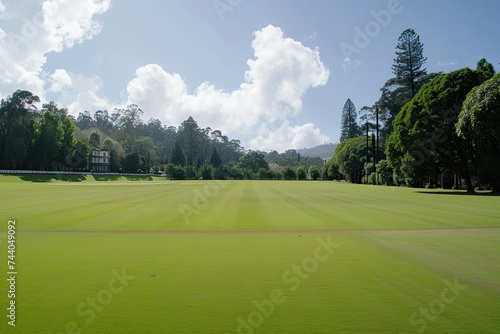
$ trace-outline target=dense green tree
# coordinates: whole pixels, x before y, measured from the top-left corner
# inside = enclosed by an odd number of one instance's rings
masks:
[[[267,180],[272,179],[274,178],[274,174],[272,170],[263,168],[260,168],[258,171],[258,178],[262,180]]]
[[[94,124],[99,130],[108,135],[112,133],[113,129],[113,125],[111,121],[107,110],[101,111],[103,110],[99,110],[94,113]]]
[[[9,134],[4,142],[5,146],[4,157],[6,160],[2,165],[8,166],[13,169],[17,169],[27,157],[31,144],[25,142],[25,137],[32,138],[32,131],[27,131],[27,128],[20,123],[12,128]]]
[[[87,129],[91,128],[95,125],[93,120],[89,111],[83,111],[85,112],[80,112],[77,118],[76,125],[81,129]]]
[[[244,173],[242,169],[240,167],[236,166],[231,166],[228,171],[227,173],[230,178],[237,179],[244,179]],[[218,178],[219,180],[219,177],[215,177]]]
[[[43,113],[41,120],[36,122],[34,126],[33,153],[35,167],[44,170],[51,167],[52,162],[57,161],[60,156],[60,153],[64,136],[64,132],[63,125],[59,116],[59,115],[47,111]]]
[[[170,179],[175,179],[175,175],[176,167],[171,163],[170,163],[166,165],[165,170],[166,177]]]
[[[300,166],[296,168],[297,179],[300,180],[305,180],[307,177],[307,173],[305,168],[303,167],[305,166]]]
[[[127,172],[132,173],[137,173],[139,170],[141,166],[141,159],[138,153],[136,152],[130,152],[125,155],[122,159],[122,160],[121,164],[123,169]]]
[[[0,168],[16,168],[23,165],[23,161],[27,159],[31,149],[34,133],[33,123],[41,116],[36,111],[36,103],[40,102],[40,98],[27,91],[18,90],[13,94],[0,102]]]
[[[222,166],[222,161],[220,156],[215,146],[214,146],[211,153],[209,162],[214,168],[218,168],[221,164]]]
[[[476,71],[482,76],[484,80],[487,80],[493,77],[495,74],[494,66],[490,63],[484,58],[483,58],[479,60],[477,64]]]
[[[159,160],[156,153],[157,149],[153,140],[151,137],[141,136],[136,141],[136,149],[139,155],[143,156],[146,160],[146,169],[148,169],[155,165],[159,164]]]
[[[76,127],[73,121],[69,117],[65,117],[62,121],[63,133],[63,137],[60,154],[60,160],[63,161],[69,157],[71,157],[76,145],[76,141],[74,137],[74,134],[76,130]],[[69,165],[68,167],[74,167]]]
[[[110,171],[113,172],[118,172],[120,169],[120,156],[118,153],[118,149],[114,142],[110,138],[106,138],[103,142],[102,147],[103,150],[106,150],[110,152]]]
[[[456,173],[465,179],[468,191],[473,191],[469,163],[470,143],[457,136],[455,126],[464,100],[471,89],[482,83],[483,79],[479,73],[466,68],[446,74],[442,74],[423,87],[411,101],[404,106],[394,121],[394,130],[387,141],[386,147],[389,165],[407,179],[410,184],[422,186],[431,179],[443,179],[443,175]]]
[[[297,178],[296,170],[293,168],[289,166],[285,166],[287,167],[284,167],[282,172],[285,180],[296,180]]]
[[[75,140],[74,148],[73,149],[70,160],[70,165],[74,168],[78,170],[84,170],[88,165],[88,158],[91,148],[88,141],[85,137],[84,139]]]
[[[362,136],[348,139],[339,144],[336,149],[331,163],[338,166],[340,173],[344,175],[347,181],[354,183],[361,183],[362,172],[366,161],[366,138]]]
[[[200,146],[201,142],[202,133],[199,128],[197,123],[191,116],[181,124],[178,130],[179,138],[180,142],[184,149],[186,157],[186,161],[187,165],[193,166],[195,164],[200,153],[198,150]]]
[[[56,103],[53,101],[42,106],[42,113],[51,113],[58,117],[62,125],[63,135],[60,147],[60,151],[58,157],[51,162],[52,169],[63,170],[70,170],[78,166],[75,166],[73,161],[76,142],[74,135],[76,127],[72,119],[68,115],[67,109],[58,107]]]
[[[359,136],[362,132],[357,123],[357,114],[356,109],[354,105],[350,99],[347,99],[344,105],[341,118],[341,130],[340,143],[347,139],[352,138]]]
[[[184,169],[185,175],[185,179],[191,180],[196,179],[197,175],[197,173],[195,167],[190,165],[186,165],[183,169]]]
[[[209,180],[213,179],[213,168],[211,164],[204,164],[200,169],[200,174],[202,179],[205,180]]]
[[[186,172],[184,168],[180,166],[175,166],[174,172],[174,176],[173,179],[176,180],[185,180],[186,178]]]
[[[294,149],[287,149],[289,150],[285,150],[284,155],[287,158],[293,161],[299,162],[299,156],[298,152]]]
[[[311,179],[316,180],[321,176],[320,170],[315,166],[311,166],[309,169],[309,174]]]
[[[181,166],[181,167],[185,166],[186,162],[186,158],[182,149],[179,143],[176,141],[173,148],[170,160],[171,163],[176,166]]]
[[[378,174],[377,178],[380,184],[384,184],[388,185],[392,184],[392,176],[393,172],[388,163],[387,160],[383,159],[378,162],[376,168]]]
[[[473,143],[472,149],[473,159],[476,163],[479,170],[487,175],[493,187],[494,192],[500,192],[500,74],[498,74],[481,85],[471,90],[467,96],[457,122],[456,129],[458,135],[465,140]],[[484,72],[479,72],[484,76]]]
[[[340,180],[342,175],[341,174],[338,166],[332,157],[325,165],[323,169],[325,175],[325,179],[334,180]]]
[[[265,157],[262,153],[255,151],[251,151],[246,154],[240,158],[239,164],[238,164],[240,168],[244,169],[248,169],[253,173],[257,173],[260,168],[264,168],[264,169],[268,170],[269,168],[268,162],[266,161]]]

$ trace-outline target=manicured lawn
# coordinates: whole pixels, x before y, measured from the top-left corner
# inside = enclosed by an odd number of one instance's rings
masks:
[[[17,248],[16,327],[7,326],[7,281],[2,279],[0,288],[3,312],[0,333],[358,333],[495,333],[500,327],[500,242],[500,197],[488,195],[467,195],[458,192],[420,191],[415,189],[361,186],[335,182],[239,181],[201,181],[129,180],[122,178],[102,182],[89,177],[79,180],[22,180],[12,176],[0,176],[0,257],[7,261],[7,220],[17,219]]]

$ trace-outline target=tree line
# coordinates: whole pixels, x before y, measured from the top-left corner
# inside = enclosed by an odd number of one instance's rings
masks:
[[[348,98],[342,112],[340,142],[333,157],[325,166],[330,178],[342,178],[355,183],[406,185],[416,187],[463,188],[472,193],[476,187],[488,187],[496,192],[500,191],[500,171],[498,164],[500,157],[500,92],[499,88],[500,74],[495,74],[494,66],[485,59],[479,60],[475,69],[464,68],[448,73],[428,73],[423,67],[426,61],[420,37],[411,29],[407,29],[400,35],[396,48],[396,55],[392,69],[394,77],[387,80],[381,89],[380,98],[371,106],[364,106],[357,112],[353,102]]]
[[[153,173],[164,174],[171,179],[224,178],[251,179],[319,179],[322,175],[323,158],[302,157],[294,148],[281,153],[276,151],[266,152],[245,150],[239,140],[229,138],[219,130],[199,127],[196,121],[190,116],[177,127],[164,125],[160,120],[152,118],[146,123],[143,119],[143,112],[140,107],[134,104],[122,109],[116,109],[111,113],[105,110],[98,110],[92,115],[89,111],[82,112],[76,117],[69,115],[67,109],[58,107],[54,102],[43,104],[39,110],[40,98],[27,91],[19,90],[1,101],[0,110],[0,169],[60,170],[65,171],[88,171],[89,166],[88,161],[91,148],[110,151],[110,172]]]

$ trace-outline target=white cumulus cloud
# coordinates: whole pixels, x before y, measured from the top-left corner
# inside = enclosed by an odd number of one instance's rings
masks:
[[[35,2],[31,3],[26,3],[23,9],[23,15],[19,16],[19,2],[14,2],[3,5],[2,17],[10,19],[4,19],[2,28],[0,32],[0,75],[2,79],[0,83],[0,96],[4,97],[18,89],[29,90],[43,98],[46,84],[46,76],[43,72],[43,67],[46,62],[46,55],[51,52],[60,52],[75,45],[91,38],[100,32],[101,24],[95,20],[94,16],[105,12],[111,7],[110,0],[44,0],[41,6]],[[58,90],[58,85],[54,85],[54,80],[63,73],[59,72],[49,76],[50,86],[47,90]]]
[[[59,92],[64,88],[72,85],[72,80],[66,70],[62,69],[56,69],[52,75],[50,75],[50,79],[52,83],[49,89],[47,89],[51,92]]]
[[[250,146],[255,148],[284,150],[288,148],[310,146],[321,144],[329,139],[312,124],[290,126],[290,122],[302,111],[302,98],[308,89],[325,85],[329,77],[329,72],[320,59],[319,50],[306,47],[301,43],[286,37],[280,28],[270,25],[254,33],[253,43],[254,58],[247,61],[248,69],[244,75],[244,81],[237,90],[229,92],[219,89],[209,82],[205,82],[198,86],[191,95],[188,91],[185,82],[179,74],[166,72],[161,66],[152,63],[136,70],[135,77],[127,86],[128,104],[137,103],[148,116],[158,118],[168,124],[178,125],[189,116],[194,117],[201,126],[210,126],[214,129],[219,129],[238,138],[242,135],[248,138]]]
[[[136,103],[144,110],[146,117],[154,117],[169,125],[178,125],[190,116],[194,117],[202,127],[211,126],[234,138],[242,139],[246,148],[271,149],[281,150],[321,144],[329,139],[313,124],[299,124],[298,116],[302,111],[302,100],[308,89],[326,85],[330,74],[320,58],[319,50],[310,48],[291,38],[285,37],[281,28],[270,25],[254,33],[252,44],[254,56],[247,61],[247,70],[242,74],[243,80],[239,87],[232,91],[225,91],[206,80],[193,90],[188,88],[181,74],[167,72],[158,64],[147,64],[137,69],[134,76],[127,86],[122,100],[111,102],[98,94],[103,84],[99,76],[83,76],[60,68],[50,73],[44,71],[47,53],[62,52],[99,34],[101,30],[101,24],[96,18],[111,8],[111,0],[46,0],[39,2],[7,2],[0,0],[0,17],[2,24],[0,31],[0,99],[19,89],[29,90],[45,101],[47,96],[53,97],[60,106],[67,107],[73,115],[86,110],[93,112],[99,109],[113,110],[126,104]]]

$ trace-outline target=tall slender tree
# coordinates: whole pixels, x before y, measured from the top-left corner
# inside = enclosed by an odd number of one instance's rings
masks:
[[[407,29],[400,35],[396,49],[396,57],[392,68],[393,72],[400,84],[406,88],[411,94],[411,98],[414,97],[421,85],[423,80],[427,74],[426,68],[422,68],[427,59],[423,54],[423,45],[420,41],[419,35],[412,29]]]
[[[222,166],[222,161],[220,156],[215,146],[212,149],[212,151],[210,157],[210,166],[211,164],[214,168],[218,168],[221,164]]]
[[[359,113],[360,113],[360,120],[365,123],[361,125],[363,127],[365,131],[366,143],[366,163],[370,162],[369,161],[369,131],[374,129],[375,128],[374,119],[374,110],[375,106],[370,107],[366,106],[362,107]]]
[[[341,125],[341,130],[340,143],[347,139],[356,137],[362,135],[362,131],[358,125],[356,121],[357,114],[356,109],[353,102],[348,98],[343,108],[342,114]]]
[[[198,155],[200,146],[200,141],[202,133],[196,121],[190,116],[187,120],[183,121],[178,130],[178,138],[185,152],[187,165],[194,166],[197,160]]]
[[[170,161],[175,166],[179,166],[183,167],[186,163],[186,158],[184,153],[179,143],[176,141],[173,148]]]

